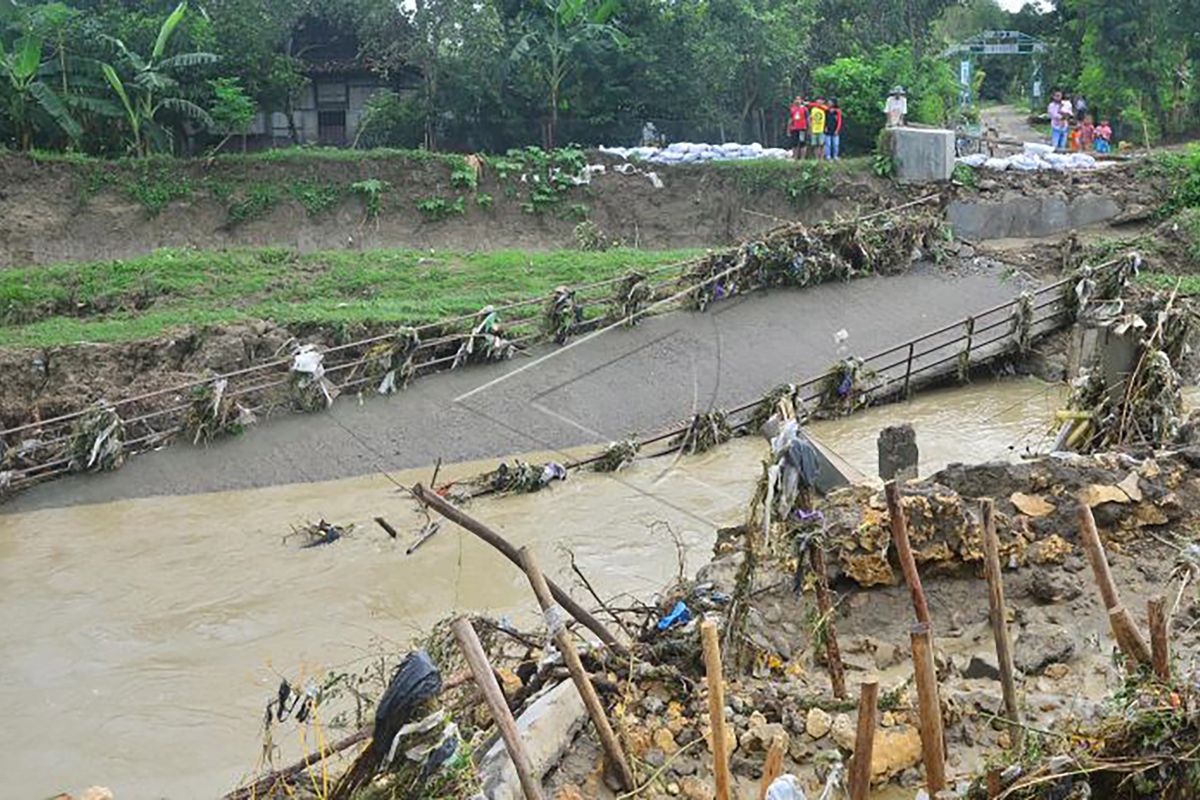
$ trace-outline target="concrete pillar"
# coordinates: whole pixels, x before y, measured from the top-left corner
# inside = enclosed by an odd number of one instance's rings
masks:
[[[904,183],[919,183],[944,182],[950,179],[955,165],[954,132],[950,130],[907,127],[889,128],[890,139],[897,180]]]
[[[884,428],[880,433],[878,439],[878,452],[879,474],[882,479],[902,481],[914,479],[918,476],[918,467],[919,453],[914,430],[910,423]]]

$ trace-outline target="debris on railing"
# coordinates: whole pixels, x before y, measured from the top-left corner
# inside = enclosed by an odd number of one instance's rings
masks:
[[[69,443],[70,469],[76,472],[94,472],[118,469],[124,461],[124,423],[111,404],[101,401],[74,423]]]
[[[634,438],[609,443],[602,455],[592,465],[594,470],[600,472],[614,472],[619,471],[629,466],[635,461],[642,445]]]
[[[694,415],[684,430],[672,440],[672,446],[677,447],[680,452],[691,455],[704,452],[733,438],[733,431],[727,419],[726,413],[718,408],[708,412],[702,412]]]
[[[415,328],[403,327],[394,335],[372,346],[363,357],[364,375],[373,382],[378,381],[376,391],[383,395],[391,394],[406,387],[415,375],[414,357],[421,345],[421,337]]]
[[[489,304],[477,314],[477,323],[463,340],[452,362],[451,369],[456,369],[468,363],[481,363],[511,359],[516,352],[516,345],[505,337],[499,324],[499,318],[494,306]]]

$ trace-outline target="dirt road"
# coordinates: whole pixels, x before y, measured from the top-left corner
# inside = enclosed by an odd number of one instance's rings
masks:
[[[779,383],[818,374],[838,358],[853,354],[866,355],[1017,295],[1022,287],[990,270],[955,276],[926,266],[905,275],[744,296],[720,304],[708,313],[678,313],[650,319],[633,330],[620,329],[561,352],[527,370],[530,360],[554,351],[541,350],[509,363],[431,377],[390,398],[343,398],[327,413],[279,417],[242,436],[199,448],[183,444],[134,458],[116,473],[70,478],[34,489],[3,507],[0,513],[143,496],[192,493],[323,480],[448,461],[506,457],[523,452],[570,447],[659,431],[712,406],[727,407],[756,398]],[[840,352],[834,335],[843,328],[850,336]],[[521,368],[521,372],[496,384],[491,382]]]
[[[981,109],[981,122],[984,128],[994,128],[998,133],[1001,139],[1022,142],[1042,142],[1047,138],[1028,122],[1030,112],[1026,106],[1000,105]]]

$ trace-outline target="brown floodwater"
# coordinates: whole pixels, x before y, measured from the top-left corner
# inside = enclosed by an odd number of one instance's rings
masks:
[[[0,594],[6,622],[0,632],[0,706],[6,711],[0,753],[7,797],[39,797],[101,783],[120,798],[199,798],[220,795],[253,769],[259,756],[262,709],[283,675],[293,680],[361,666],[384,648],[399,652],[414,635],[456,610],[523,616],[531,606],[529,589],[517,571],[475,538],[449,525],[412,555],[372,524],[373,516],[386,515],[405,537],[412,537],[424,520],[383,476],[202,495],[150,498],[0,516]],[[476,500],[470,510],[519,544],[534,545],[546,570],[568,584],[567,548],[603,595],[631,592],[647,599],[678,570],[677,547],[660,523],[668,523],[684,547],[689,572],[706,560],[717,527],[736,523],[745,510],[765,446],[749,437],[697,457],[647,459],[616,475],[580,474],[539,494]],[[908,420],[916,427],[924,475],[954,461],[1017,457],[1024,448],[1046,444],[1047,423],[1060,400],[1060,388],[1029,379],[1014,379],[922,394],[912,401],[810,426],[816,436],[865,475],[875,474],[875,435],[886,425]],[[281,539],[293,526],[320,519],[357,526],[352,535],[328,546],[304,550]],[[443,477],[472,475],[495,464],[444,466]],[[278,760],[287,763],[299,750],[298,742],[282,741]],[[428,481],[427,469],[394,474],[400,482]]]

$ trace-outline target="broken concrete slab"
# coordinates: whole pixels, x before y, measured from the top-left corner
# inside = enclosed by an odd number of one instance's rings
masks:
[[[528,752],[534,774],[541,776],[558,763],[587,719],[587,713],[579,692],[570,681],[564,681],[546,693],[532,704],[516,721],[518,732]],[[512,761],[502,741],[498,741],[485,755],[479,766],[484,798],[488,800],[523,800],[524,796]]]

